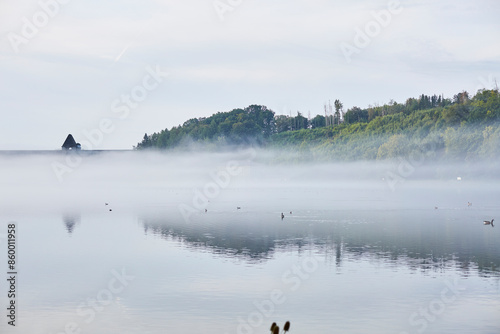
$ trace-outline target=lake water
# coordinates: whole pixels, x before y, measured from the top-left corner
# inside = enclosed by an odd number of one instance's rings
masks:
[[[0,333],[90,333],[94,334],[125,333],[268,333],[272,321],[281,327],[288,319],[291,323],[290,333],[500,333],[500,227],[483,226],[483,221],[500,216],[500,195],[498,179],[474,178],[474,169],[420,165],[394,179],[395,166],[375,164],[337,164],[277,163],[265,153],[244,151],[239,153],[175,155],[143,154],[132,153],[84,155],[77,159],[62,155],[0,155],[1,212],[0,217],[0,254],[2,273],[7,279],[7,225],[16,223],[16,327],[7,324],[8,286],[6,278],[0,283],[2,318]]]

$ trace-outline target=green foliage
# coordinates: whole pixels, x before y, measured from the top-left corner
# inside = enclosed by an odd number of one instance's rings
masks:
[[[207,143],[210,142],[220,142],[234,144],[250,144],[254,143],[261,144],[273,134],[276,130],[274,112],[268,109],[264,106],[252,105],[244,109],[235,109],[229,112],[220,112],[209,117],[205,118],[195,118],[185,121],[182,126],[174,127],[170,130],[166,129],[151,135],[145,135],[142,142],[137,145],[137,149],[146,149],[151,148],[162,149],[173,148],[191,142]]]
[[[220,112],[209,117],[190,119],[181,126],[144,136],[142,142],[137,145],[137,149],[154,148],[160,149],[180,147],[192,141],[211,145],[257,145],[290,150],[303,154],[309,159],[324,160],[389,159],[408,155],[416,151],[425,151],[425,156],[434,159],[446,159],[462,161],[469,161],[477,158],[500,157],[500,95],[498,90],[480,90],[473,98],[466,92],[459,93],[450,99],[435,95],[407,99],[404,105],[392,101],[384,106],[371,106],[366,109],[354,107],[344,113],[342,102],[335,100],[336,113],[327,127],[326,116],[317,115],[309,121],[299,111],[295,117],[275,114],[264,106],[253,105],[243,109],[235,109],[229,112]]]
[[[468,161],[480,158],[499,157],[500,143],[500,96],[497,90],[481,90],[472,98],[465,92],[457,94],[453,101],[437,96],[428,97],[423,95],[418,99],[408,99],[406,106],[394,103],[380,107],[371,107],[365,110],[355,107],[346,112],[343,124],[324,128],[313,127],[305,132],[301,131],[290,131],[277,134],[271,137],[271,146],[278,148],[294,146],[299,147],[307,143],[316,160],[390,159],[407,155],[424,150],[426,158]],[[427,109],[421,109],[429,106],[435,106]]]
[[[396,158],[405,154],[408,150],[408,140],[406,136],[400,134],[394,135],[389,138],[386,142],[379,147],[377,155],[377,160],[391,158]]]
[[[368,120],[368,110],[363,110],[358,107],[354,107],[347,111],[345,115],[345,121],[347,124],[351,124],[361,122],[367,122]]]
[[[500,127],[486,126],[482,133],[483,137],[483,141],[478,153],[479,153],[480,157],[491,158],[500,158]]]
[[[320,115],[316,115],[310,122],[311,128],[314,129],[327,126],[326,125],[326,119],[324,116]]]

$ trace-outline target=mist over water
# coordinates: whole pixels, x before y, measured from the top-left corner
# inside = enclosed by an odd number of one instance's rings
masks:
[[[328,198],[324,198],[330,209],[346,209],[431,208],[437,207],[460,208],[472,201],[475,207],[497,206],[496,188],[499,181],[496,171],[497,162],[483,162],[475,164],[412,163],[406,160],[334,163],[307,161],[300,161],[300,155],[274,151],[248,149],[235,152],[208,152],[192,151],[185,153],[139,152],[135,151],[68,154],[58,152],[35,155],[0,155],[0,183],[3,189],[1,200],[3,212],[35,213],[39,210],[46,211],[75,208],[87,210],[99,210],[102,203],[109,202],[128,211],[150,211],[151,207],[174,207],[180,204],[216,207],[227,202],[228,192],[235,192],[233,199],[235,206],[247,206],[255,201],[267,202],[276,211],[287,210],[286,206],[321,208],[325,204],[322,199],[298,194],[289,198],[290,203],[280,203],[282,196],[275,197],[271,189],[280,189],[282,194],[301,189],[318,192],[329,191]]]
[[[304,333],[313,330],[318,332],[433,333],[495,333],[500,329],[498,302],[500,295],[500,229],[482,223],[496,217],[500,211],[499,179],[494,175],[496,163],[459,164],[424,161],[417,164],[406,160],[333,163],[310,161],[298,152],[245,149],[240,151],[210,152],[83,152],[78,155],[61,153],[0,155],[1,225],[13,220],[19,225],[20,273],[20,313],[18,332],[0,323],[1,333],[60,333],[70,321],[76,323],[83,333],[138,332],[199,332],[201,327],[207,333],[258,333],[267,331],[271,322],[291,320],[293,331]],[[122,270],[134,277],[123,290],[97,310],[89,306],[89,300],[98,300],[115,274]],[[263,312],[257,305],[266,305],[273,290],[281,291],[286,301],[273,304],[272,312]],[[428,319],[422,310],[430,311]]]

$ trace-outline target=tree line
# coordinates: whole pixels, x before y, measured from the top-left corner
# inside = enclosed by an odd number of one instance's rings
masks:
[[[219,112],[209,117],[191,119],[178,126],[150,135],[145,134],[143,140],[137,145],[137,149],[155,148],[160,149],[182,147],[184,143],[209,143],[214,146],[225,145],[254,145],[278,148],[297,147],[319,158],[346,160],[357,159],[383,159],[395,157],[423,142],[430,144],[448,156],[471,159],[476,154],[498,154],[495,144],[500,138],[499,128],[500,114],[500,95],[498,89],[492,90],[479,90],[473,97],[466,91],[458,93],[452,98],[445,98],[441,95],[422,95],[417,98],[409,98],[404,103],[390,102],[381,106],[369,106],[363,109],[355,106],[344,112],[342,103],[337,99],[334,104],[335,110],[330,113],[325,105],[325,115],[317,115],[312,118],[306,118],[298,111],[296,116],[277,115],[265,106],[253,105],[243,109],[237,109],[227,112]]]
[[[264,144],[275,131],[275,123],[274,112],[264,106],[252,105],[243,109],[235,109],[229,112],[219,112],[209,117],[193,118],[186,121],[181,125],[172,127],[170,130],[166,129],[151,135],[145,134],[142,141],[137,145],[136,149],[142,149],[153,148],[160,149],[173,148],[183,144],[189,141],[202,142],[213,142],[221,144],[232,144],[236,145],[247,144],[255,144],[260,145]]]

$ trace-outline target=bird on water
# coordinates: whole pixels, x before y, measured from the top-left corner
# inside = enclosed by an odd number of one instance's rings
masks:
[[[485,219],[484,224],[485,225],[492,225],[490,226],[494,227],[494,223],[493,225],[494,219],[490,220],[492,221],[486,221]]]

